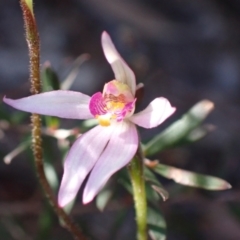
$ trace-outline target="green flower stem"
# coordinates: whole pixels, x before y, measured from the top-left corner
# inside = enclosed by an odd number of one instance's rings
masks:
[[[74,224],[70,218],[63,209],[58,206],[58,203],[48,182],[45,174],[42,150],[41,125],[41,117],[37,114],[32,114],[31,118],[32,124],[32,145],[35,163],[38,176],[40,183],[49,202],[60,219],[62,219],[66,228],[72,235],[76,240],[84,240],[86,239],[81,232],[78,227]],[[41,92],[40,67],[40,58],[39,37],[36,22],[33,13],[32,4],[32,0],[20,0],[20,4],[22,9],[25,27],[26,34],[26,38],[28,45],[29,50],[30,66],[30,71],[31,93],[33,94],[37,94]]]
[[[147,240],[147,205],[145,187],[145,182],[143,172],[143,157],[142,152],[140,146],[139,147],[138,152],[134,158],[131,162],[128,168],[131,181],[132,185],[134,201],[136,214],[137,230],[137,240]]]

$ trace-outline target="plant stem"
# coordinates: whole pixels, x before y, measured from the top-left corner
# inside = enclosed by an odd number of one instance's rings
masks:
[[[44,191],[44,193],[50,204],[53,208],[59,218],[63,220],[66,228],[69,232],[73,235],[74,239],[81,240],[87,239],[83,235],[79,229],[72,221],[62,208],[60,208],[51,188],[48,182],[45,174],[44,167],[42,149],[41,126],[41,117],[37,114],[32,114],[31,118],[32,124],[32,145],[34,158],[37,172],[40,183]],[[30,71],[31,93],[33,94],[37,94],[41,92],[40,67],[40,56],[39,37],[36,22],[33,13],[32,4],[31,0],[20,0],[20,4],[22,9],[25,27],[26,34],[26,38],[28,45],[29,50],[30,66]]]
[[[133,195],[135,207],[136,214],[137,230],[137,240],[147,240],[147,205],[145,187],[145,183],[143,173],[143,157],[141,149],[141,147],[139,146],[137,154],[131,162],[128,168],[131,181],[133,190]]]

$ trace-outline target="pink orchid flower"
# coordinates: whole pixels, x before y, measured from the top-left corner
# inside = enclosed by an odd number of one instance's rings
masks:
[[[79,92],[58,90],[43,93],[15,100],[4,97],[4,102],[17,109],[28,112],[71,119],[89,119],[96,118],[99,123],[96,127],[81,135],[75,142],[67,155],[64,165],[64,172],[58,196],[59,205],[64,206],[74,199],[82,183],[90,172],[90,175],[85,186],[83,196],[83,203],[85,204],[91,201],[114,173],[129,163],[136,153],[139,143],[138,133],[135,124],[145,128],[152,128],[157,126],[174,113],[175,108],[171,106],[168,100],[162,97],[156,98],[141,112],[134,115],[136,86],[135,76],[133,72],[121,57],[111,40],[110,36],[105,32],[102,33],[102,46],[106,59],[110,63],[116,79],[105,84],[103,92],[96,93],[91,97]]]

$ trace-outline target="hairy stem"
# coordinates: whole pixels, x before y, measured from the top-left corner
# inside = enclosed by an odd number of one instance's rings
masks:
[[[57,201],[49,184],[46,177],[44,170],[43,156],[42,149],[41,126],[41,117],[37,114],[32,114],[31,118],[32,124],[32,145],[35,163],[38,176],[40,183],[49,202],[58,216],[59,218],[63,220],[66,228],[72,234],[74,238],[78,240],[82,240],[86,239],[83,235],[79,229],[72,221],[62,208],[59,207]],[[31,0],[20,0],[20,4],[22,9],[25,27],[27,44],[28,44],[30,63],[30,70],[31,94],[37,94],[41,92],[40,67],[40,57],[39,36],[35,19],[33,13],[32,4]]]
[[[131,162],[128,168],[131,181],[132,185],[134,201],[136,214],[137,232],[137,240],[147,240],[147,205],[145,187],[145,182],[143,174],[143,157],[141,149],[141,147],[139,146],[137,154]]]

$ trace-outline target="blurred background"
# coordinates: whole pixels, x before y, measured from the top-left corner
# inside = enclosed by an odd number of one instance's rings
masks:
[[[80,66],[79,73],[71,89],[91,95],[97,91],[101,91],[103,84],[113,78],[113,73],[103,54],[100,41],[101,32],[106,30],[112,38],[118,50],[135,73],[138,81],[145,84],[145,94],[139,107],[141,111],[150,101],[159,96],[165,96],[178,111],[160,127],[150,130],[140,130],[142,141],[146,142],[177,119],[196,103],[204,98],[214,102],[215,108],[206,121],[215,129],[205,138],[193,144],[168,150],[156,156],[162,163],[201,173],[220,177],[228,181],[233,186],[231,190],[219,192],[211,192],[178,185],[168,180],[160,179],[170,194],[170,198],[165,202],[160,201],[159,205],[166,219],[168,240],[236,240],[240,239],[240,130],[240,2],[236,0],[90,0],[35,0],[34,8],[41,40],[41,64],[49,61],[62,82],[67,77],[76,58],[83,53],[89,53],[91,58]],[[5,115],[12,114],[16,123],[23,120],[25,126],[9,125],[7,121],[0,121],[0,235],[3,240],[34,239],[71,239],[70,235],[60,226],[54,213],[48,209],[35,175],[30,149],[20,153],[8,166],[2,161],[3,157],[19,145],[25,138],[29,123],[28,114],[24,115],[4,105],[0,100],[0,119],[6,119]],[[5,95],[12,98],[17,98],[29,95],[28,66],[28,51],[24,35],[22,15],[18,0],[0,0],[0,99]],[[119,200],[111,201],[102,214],[93,203],[86,206],[81,206],[81,192],[73,210],[72,215],[88,235],[97,240],[134,239],[135,234],[134,211],[131,196],[119,186]],[[61,161],[63,157],[57,149],[50,149],[59,177],[62,173]],[[62,121],[60,126],[68,128],[76,126],[74,121]],[[52,138],[51,147],[57,145]],[[124,218],[119,214],[124,212]]]

